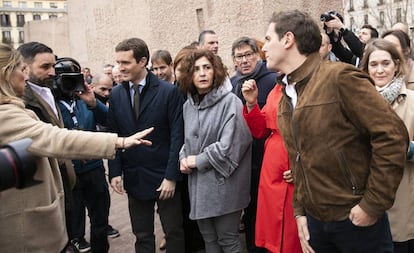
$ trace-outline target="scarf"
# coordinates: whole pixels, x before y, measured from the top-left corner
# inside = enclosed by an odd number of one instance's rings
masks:
[[[233,88],[233,93],[235,93],[238,97],[242,98],[243,96],[242,97],[241,87],[244,81],[251,79],[255,79],[260,72],[263,64],[263,61],[260,59],[257,63],[255,69],[251,73],[244,75],[243,75],[237,70],[235,77],[233,79],[233,83],[235,83],[235,85]]]
[[[404,82],[402,78],[394,78],[390,83],[383,87],[377,87],[376,85],[376,88],[380,93],[387,101],[390,104],[392,104],[398,96],[402,87]]]

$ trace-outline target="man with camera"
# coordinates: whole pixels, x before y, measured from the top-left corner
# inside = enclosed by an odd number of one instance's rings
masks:
[[[72,244],[79,252],[87,252],[90,248],[94,252],[107,252],[109,248],[107,236],[110,197],[105,176],[105,171],[102,159],[94,159],[92,160],[73,160],[77,181],[72,192],[73,196],[73,214],[71,227],[72,231],[68,234]],[[108,109],[102,102],[95,98],[92,88],[85,84],[80,65],[77,61],[71,58],[59,58],[55,64],[56,80],[56,99],[61,112],[65,128],[82,130],[87,131],[96,131],[96,124],[106,125],[107,113]],[[84,238],[85,227],[85,206],[87,207],[91,225],[91,245]],[[78,95],[83,93],[82,100]]]
[[[370,39],[378,37],[378,31],[372,26],[367,24],[362,26],[360,30],[358,37],[351,31],[344,26],[343,22],[343,18],[340,14],[335,11],[329,11],[329,12],[321,14],[320,20],[324,23],[324,29],[327,34],[330,38],[332,46],[332,51],[341,61],[349,63],[358,66],[363,54],[365,45]],[[348,46],[348,49],[341,43],[342,37]]]

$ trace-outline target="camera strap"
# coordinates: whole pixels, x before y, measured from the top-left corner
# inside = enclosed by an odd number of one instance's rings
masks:
[[[74,108],[76,104],[76,101],[74,100],[73,99],[70,105],[65,101],[63,100],[59,100],[59,101],[62,105],[66,107],[66,108],[69,112],[73,122],[74,126],[74,128],[78,128],[78,121],[76,116],[74,112]]]

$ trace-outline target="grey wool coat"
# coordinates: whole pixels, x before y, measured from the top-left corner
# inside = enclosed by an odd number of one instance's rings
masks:
[[[242,114],[242,104],[239,98],[223,86],[208,92],[199,104],[197,95],[193,96],[189,95],[183,107],[185,141],[180,153],[180,160],[191,155],[196,155],[196,167],[189,176],[188,183],[191,209],[190,214],[190,219],[201,219],[220,216],[240,210],[247,206],[250,200],[251,154],[251,147],[252,137]]]

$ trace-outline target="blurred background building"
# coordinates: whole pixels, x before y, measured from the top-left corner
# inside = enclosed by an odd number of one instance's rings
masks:
[[[380,34],[389,29],[397,22],[401,22],[407,24],[409,28],[410,38],[413,39],[414,11],[414,0],[343,0],[342,3],[345,22],[345,25],[355,31],[357,31],[363,24],[371,24],[378,30]]]
[[[23,43],[25,39],[24,30],[24,26],[28,21],[37,20],[45,20],[57,18],[67,14],[66,7],[66,0],[56,0],[52,1],[48,0],[44,1],[34,0],[27,0],[23,1],[17,0],[2,1],[0,9],[0,27],[3,43],[11,44],[15,47],[17,47]]]
[[[275,11],[291,9],[307,10],[319,23],[320,14],[334,9],[344,16],[345,25],[355,31],[365,23],[369,23],[382,32],[388,29],[398,21],[406,23],[412,28],[413,24],[413,0],[292,0],[288,1],[282,0],[153,0],[10,0],[0,2],[1,32],[3,42],[11,44],[16,47],[24,42],[35,41],[43,42],[51,47],[58,56],[70,56],[79,60],[83,66],[91,67],[92,72],[101,71],[104,63],[114,63],[114,48],[121,40],[131,37],[139,37],[146,41],[151,52],[160,49],[168,49],[173,56],[183,47],[197,40],[200,32],[205,29],[215,30],[219,37],[219,54],[228,67],[232,68],[231,43],[240,36],[250,36],[263,40],[271,14]]]

